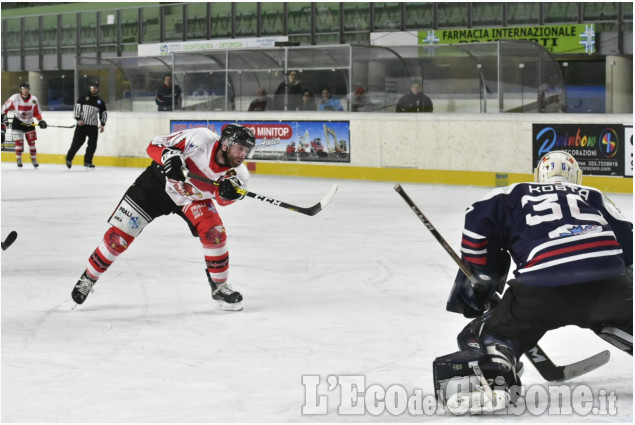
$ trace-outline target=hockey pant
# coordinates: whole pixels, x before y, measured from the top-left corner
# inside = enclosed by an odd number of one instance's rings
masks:
[[[25,137],[29,147],[29,151],[32,161],[36,160],[36,145],[35,143],[37,139],[36,132],[35,130],[25,132],[21,129],[13,128],[13,138],[15,145],[15,151],[17,159],[21,160],[23,152],[24,146]]]
[[[183,207],[178,207],[164,191],[165,180],[157,179],[158,164],[154,163],[139,176],[135,183],[128,189],[108,221],[111,226],[106,233],[103,240],[89,259],[86,271],[90,279],[98,279],[118,257],[124,252],[147,225],[157,217],[174,213],[185,219],[193,235],[198,236],[203,247],[207,271],[215,283],[227,282],[229,259],[225,229],[215,206],[211,200],[198,201]]]
[[[75,128],[74,136],[70,147],[66,156],[66,161],[72,161],[78,151],[84,143],[87,137],[88,141],[84,157],[84,164],[92,164],[93,158],[97,147],[98,133],[98,126],[82,125]]]
[[[597,281],[561,286],[549,286],[545,287],[526,285],[514,280],[509,281],[510,288],[505,292],[502,300],[493,311],[492,315],[485,323],[480,337],[487,346],[488,340],[505,341],[512,346],[517,358],[524,352],[534,347],[546,332],[565,326],[572,325],[593,330],[598,335],[610,342],[611,334],[620,339],[628,340],[628,336],[613,329],[630,332],[631,349],[632,353],[633,307],[633,280],[626,272],[614,277]]]

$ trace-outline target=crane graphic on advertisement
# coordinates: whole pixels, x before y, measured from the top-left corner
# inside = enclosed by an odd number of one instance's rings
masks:
[[[324,124],[325,140],[327,152],[332,155],[337,156],[346,153],[347,149],[346,140],[337,140],[336,131]],[[330,144],[332,139],[332,145]]]

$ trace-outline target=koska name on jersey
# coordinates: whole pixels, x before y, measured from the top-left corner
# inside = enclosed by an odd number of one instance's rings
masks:
[[[530,185],[529,188],[530,193],[547,193],[557,191],[576,193],[581,197],[587,200],[590,192],[589,189],[583,188],[577,186],[561,185],[545,184],[547,185]]]

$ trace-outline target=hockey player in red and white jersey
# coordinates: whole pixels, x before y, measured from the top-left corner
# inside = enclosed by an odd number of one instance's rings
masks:
[[[200,238],[203,249],[206,271],[214,300],[218,301],[223,310],[242,310],[242,295],[227,285],[229,260],[225,229],[215,204],[225,206],[245,197],[235,189],[244,189],[249,179],[249,172],[243,162],[255,146],[255,137],[249,129],[237,124],[229,124],[222,129],[220,140],[217,134],[205,128],[191,129],[153,138],[146,151],[154,161],[136,180],[129,188],[108,220],[111,226],[106,232],[102,241],[89,258],[86,269],[72,291],[72,298],[78,305],[83,303],[97,281],[108,268],[130,245],[146,226],[157,217],[174,213],[185,219],[193,235]],[[216,181],[218,185],[187,179],[188,171]]]
[[[3,104],[2,113],[6,115],[8,111],[14,111],[14,115],[12,123],[13,136],[18,167],[22,167],[22,156],[25,137],[29,147],[32,164],[36,169],[39,165],[36,156],[36,147],[35,143],[37,139],[35,128],[34,117],[38,119],[37,125],[44,130],[48,125],[42,118],[38,99],[30,93],[30,86],[28,82],[22,82],[20,85],[20,92],[13,95]]]

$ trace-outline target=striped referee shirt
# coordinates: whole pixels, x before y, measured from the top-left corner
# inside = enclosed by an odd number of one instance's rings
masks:
[[[99,126],[101,121],[101,126],[105,126],[107,119],[107,114],[105,102],[98,96],[93,96],[88,94],[79,98],[74,109],[74,115],[75,119],[84,121],[84,125],[95,126]]]

